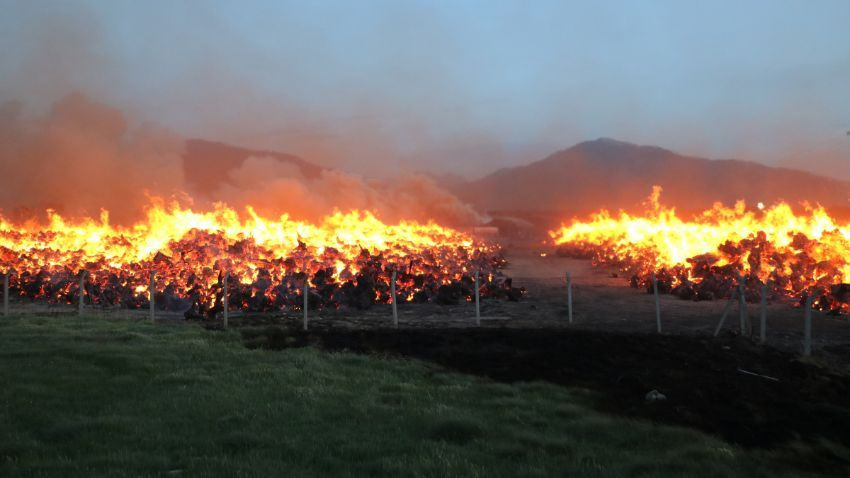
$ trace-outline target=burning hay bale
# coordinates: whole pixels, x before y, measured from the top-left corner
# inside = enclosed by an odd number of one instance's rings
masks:
[[[481,271],[481,295],[514,299],[518,293],[502,273],[505,262],[497,246],[477,241],[463,233],[434,224],[403,223],[389,226],[368,213],[335,214],[317,225],[291,221],[284,216],[278,221],[265,220],[249,211],[251,217],[243,222],[234,211],[224,208],[206,214],[174,207],[167,209],[157,206],[148,211],[148,221],[129,228],[112,227],[106,222],[85,221],[71,225],[54,213],[47,228],[14,225],[0,218],[0,272],[10,271],[10,292],[22,298],[41,299],[56,303],[73,303],[79,296],[79,273],[87,273],[86,301],[95,305],[147,308],[151,272],[155,272],[155,306],[162,310],[185,311],[186,318],[213,319],[223,310],[225,270],[230,276],[227,293],[230,307],[252,312],[297,310],[303,307],[305,280],[308,286],[308,308],[335,307],[366,308],[391,302],[390,283],[394,271],[397,275],[396,291],[399,301],[453,303],[470,300],[473,294],[473,270]]]
[[[630,285],[652,293],[651,274],[656,274],[659,291],[690,300],[709,300],[730,296],[741,280],[746,301],[759,301],[762,284],[769,284],[771,298],[786,297],[804,304],[807,296],[817,289],[823,292],[814,303],[814,307],[836,313],[850,312],[850,225],[837,223],[823,208],[810,208],[799,216],[785,203],[757,211],[749,211],[741,201],[731,209],[718,204],[690,221],[681,220],[672,209],[664,208],[658,203],[659,188],[649,200],[650,210],[642,217],[621,212],[618,218],[603,210],[587,222],[575,222],[550,233],[558,247],[558,254],[573,257],[590,257],[596,265],[614,266],[631,274]]]

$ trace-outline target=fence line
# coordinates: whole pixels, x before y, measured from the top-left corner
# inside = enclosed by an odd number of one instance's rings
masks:
[[[753,337],[753,325],[749,320],[748,307],[744,290],[744,278],[739,275],[737,284],[733,289],[712,336],[717,337],[733,307],[737,302],[739,309],[739,331],[742,336]],[[815,289],[807,296],[804,306],[802,353],[806,357],[812,355],[812,309],[814,302],[821,293],[821,289]],[[769,282],[760,286],[760,317],[758,342],[764,345],[767,341],[767,302]],[[652,273],[651,278],[652,292],[654,300],[657,333],[662,333],[660,294],[656,275]],[[223,327],[228,328],[229,312],[229,272],[225,271],[222,277]],[[87,278],[88,272],[83,269],[79,274],[77,311],[79,316],[84,316]],[[573,323],[574,312],[573,281],[571,272],[567,270],[565,274],[567,293],[567,317],[569,325]],[[156,271],[151,269],[149,289],[149,319],[153,322],[156,318]],[[397,272],[393,271],[390,286],[393,324],[395,328],[399,327],[397,299]],[[480,271],[475,269],[474,280],[475,325],[481,327],[480,301]],[[309,280],[305,280],[303,286],[303,330],[309,330]],[[11,271],[3,274],[3,316],[10,316],[10,303],[9,284]]]

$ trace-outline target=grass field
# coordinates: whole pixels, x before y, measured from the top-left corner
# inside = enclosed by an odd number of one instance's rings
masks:
[[[699,432],[604,415],[592,409],[593,396],[588,392],[541,383],[502,384],[446,371],[427,363],[344,353],[328,353],[309,348],[274,351],[245,349],[237,332],[211,332],[187,323],[151,324],[139,321],[68,318],[0,318],[0,476],[608,476],[819,476],[837,472],[807,461],[807,446],[770,452],[741,449]]]

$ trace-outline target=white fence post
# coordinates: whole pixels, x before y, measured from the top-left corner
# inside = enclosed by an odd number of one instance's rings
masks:
[[[655,301],[656,320],[657,328],[657,333],[662,333],[661,318],[660,301],[658,289],[657,280],[655,273],[653,271],[651,278],[652,282]]]
[[[818,293],[816,291],[812,291],[805,301],[804,331],[803,355],[807,357],[812,355],[812,308],[815,297]]]
[[[740,332],[741,336],[747,335],[748,312],[746,299],[744,285],[744,281],[743,277],[739,277],[738,293],[739,303],[739,312]]]
[[[9,305],[10,301],[9,292],[9,277],[10,273],[8,270],[4,276],[3,291],[4,299],[3,306],[3,310],[4,316],[9,317]]]
[[[303,330],[306,331],[308,330],[308,300],[309,288],[308,281],[305,275],[305,279],[303,287]]]
[[[80,272],[79,285],[78,313],[79,316],[83,316],[84,310],[84,301],[85,283],[85,279],[87,271],[83,270]]]
[[[150,276],[149,293],[149,303],[150,301],[149,309],[149,313],[151,322],[155,322],[155,295],[156,291],[155,278],[156,274],[155,270],[151,270]]]
[[[766,283],[762,285],[761,292],[761,300],[760,323],[760,343],[766,343],[766,326],[767,306],[767,302],[768,284]]]
[[[308,324],[309,320],[308,309],[309,285],[309,269],[308,264],[309,260],[307,256],[307,252],[305,251],[303,263],[304,281],[302,294],[303,296],[303,330],[306,331],[308,330]]]
[[[479,298],[480,294],[479,287],[479,270],[476,270],[474,275],[475,285],[475,302],[476,322],[476,326],[480,327],[481,323],[480,310],[480,302]]]
[[[568,320],[569,325],[573,323],[573,300],[572,289],[571,274],[568,270],[566,273],[567,290]]]
[[[223,305],[223,326],[226,330],[228,326],[229,303],[228,280],[229,272],[225,270],[223,278],[223,299],[222,297]]]
[[[396,287],[397,273],[394,269],[392,273],[391,284],[391,294],[392,308],[394,327],[397,328],[399,327],[398,317],[397,302]]]
[[[727,304],[714,332],[714,337],[717,337],[727,317],[735,303],[736,299],[737,288],[733,289]]]

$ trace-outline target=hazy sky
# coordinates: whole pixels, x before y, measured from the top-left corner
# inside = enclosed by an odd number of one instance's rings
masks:
[[[804,158],[815,158],[837,173],[850,178],[850,5],[850,1],[554,1],[296,1],[0,1],[0,45],[0,99],[21,99],[38,111],[69,90],[78,90],[124,110],[134,120],[152,120],[184,134],[296,152],[355,170],[434,169],[473,175],[513,162],[524,162],[579,141],[604,136],[712,157],[737,157],[812,167]]]

